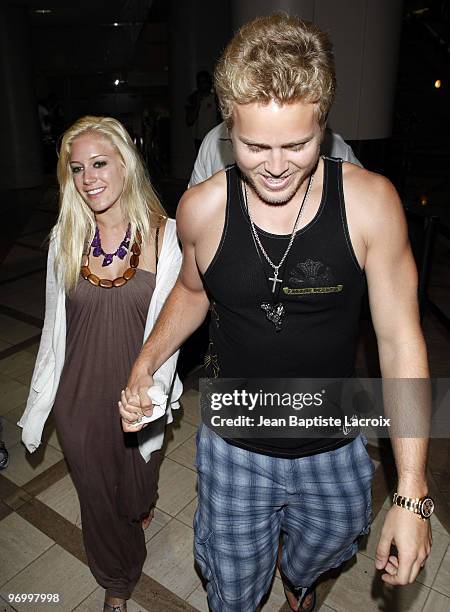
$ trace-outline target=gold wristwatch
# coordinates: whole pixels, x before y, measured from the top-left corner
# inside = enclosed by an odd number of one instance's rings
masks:
[[[394,493],[393,498],[393,504],[406,509],[416,514],[424,520],[429,519],[433,512],[435,507],[434,500],[430,497],[426,495],[426,496],[419,498],[413,498],[402,496],[397,493]]]

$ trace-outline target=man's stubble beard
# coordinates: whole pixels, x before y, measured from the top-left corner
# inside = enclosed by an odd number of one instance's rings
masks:
[[[273,200],[269,198],[263,193],[262,193],[254,180],[238,166],[242,178],[251,188],[262,202],[270,206],[278,207],[279,206],[283,206],[287,204],[297,195],[303,184],[307,183],[309,176],[315,171],[318,162],[320,158],[318,158],[314,165],[303,175],[298,178],[297,182],[287,194],[286,193],[282,199],[277,199]]]

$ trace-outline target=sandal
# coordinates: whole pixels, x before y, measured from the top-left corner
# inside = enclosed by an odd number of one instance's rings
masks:
[[[316,589],[315,584],[309,587],[304,591],[304,588],[295,589],[287,586],[287,585],[283,579],[283,585],[288,604],[293,611],[298,612],[311,612],[315,609],[316,603]],[[297,606],[294,610],[291,605],[287,596],[287,592],[293,594],[297,601]],[[309,595],[313,595],[312,596],[310,603],[307,607],[302,607],[306,599]]]
[[[9,454],[7,450],[4,442],[0,440],[0,470],[6,469],[8,467],[9,461]]]
[[[112,604],[108,604],[105,600],[104,605],[104,607],[103,612],[127,612],[127,602],[125,601],[121,604],[114,605]]]

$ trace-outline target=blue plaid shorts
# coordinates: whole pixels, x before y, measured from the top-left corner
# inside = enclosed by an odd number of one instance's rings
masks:
[[[269,589],[275,571],[280,535],[283,534],[281,569],[288,581],[296,588],[309,587],[324,571],[338,566],[357,552],[357,538],[369,530],[371,514],[371,484],[374,468],[361,435],[350,443],[335,450],[297,459],[276,458],[247,451],[229,444],[202,424],[197,437],[198,505],[194,520],[194,556],[207,583],[209,607],[214,612],[253,612]]]

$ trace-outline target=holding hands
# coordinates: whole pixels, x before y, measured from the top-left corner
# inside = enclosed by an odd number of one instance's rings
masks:
[[[120,401],[118,402],[120,415],[122,420],[122,427],[125,432],[135,432],[141,430],[145,425],[139,422],[145,417],[150,417],[153,413],[153,405],[148,393],[149,389],[153,386],[153,378],[148,373],[147,368],[141,368],[137,361],[131,372],[127,386],[121,393]]]

